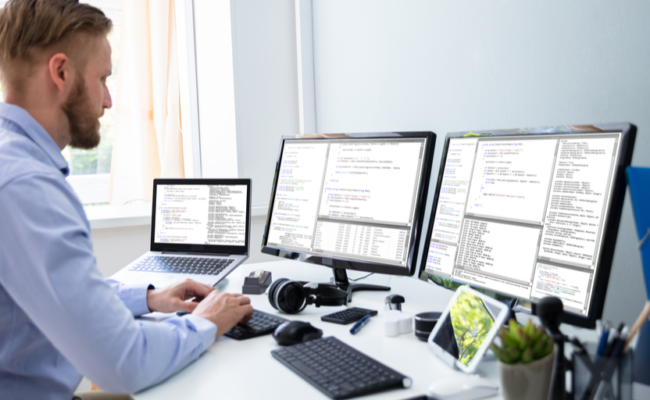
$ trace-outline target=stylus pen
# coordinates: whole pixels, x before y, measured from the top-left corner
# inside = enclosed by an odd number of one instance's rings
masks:
[[[354,335],[355,334],[359,332],[369,321],[372,315],[368,314],[363,317],[363,318],[353,325],[354,326],[350,329],[350,333]]]

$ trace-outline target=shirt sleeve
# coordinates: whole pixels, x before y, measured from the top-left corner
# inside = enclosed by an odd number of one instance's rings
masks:
[[[146,284],[128,284],[109,278],[105,280],[113,289],[124,304],[131,312],[135,316],[140,316],[151,312],[147,303],[147,294],[148,288],[152,285]]]
[[[133,393],[160,382],[178,371],[197,358],[215,341],[216,325],[197,316],[174,317],[163,322],[135,320],[133,314],[142,311],[142,294],[134,293],[134,306],[129,310],[97,269],[88,224],[81,204],[63,177],[52,175],[26,175],[0,188],[0,227],[6,234],[0,234],[0,283],[53,345],[83,374],[109,392]],[[120,293],[129,296],[130,289],[117,289]]]

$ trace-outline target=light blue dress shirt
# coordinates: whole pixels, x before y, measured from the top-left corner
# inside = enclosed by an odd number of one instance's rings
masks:
[[[217,327],[212,323],[194,315],[172,318],[164,322],[139,321],[133,317],[149,312],[146,301],[147,285],[131,286],[104,279],[96,266],[88,222],[81,203],[66,180],[68,165],[54,141],[42,127],[22,108],[0,102],[0,399],[54,399],[69,400],[84,374],[105,391],[127,393],[133,393],[157,383],[177,372],[201,355],[214,341]]]

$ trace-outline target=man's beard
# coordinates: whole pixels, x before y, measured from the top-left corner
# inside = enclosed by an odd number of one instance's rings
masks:
[[[63,106],[63,110],[68,119],[71,139],[69,145],[72,147],[82,149],[92,149],[98,146],[100,142],[100,128],[99,117],[102,115],[97,115],[93,109],[89,100],[85,85],[85,80],[78,74],[75,83],[71,93]]]

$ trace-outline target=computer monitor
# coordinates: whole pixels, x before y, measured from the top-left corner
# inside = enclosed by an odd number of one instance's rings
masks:
[[[381,290],[369,285],[353,285],[348,282],[346,269],[397,275],[413,275],[416,268],[423,221],[423,205],[426,201],[435,137],[433,132],[386,132],[374,133],[289,136],[282,137],[262,246],[263,253],[333,268],[336,285],[350,293],[357,290]]]
[[[532,313],[536,312],[536,302],[549,295],[562,298],[564,309],[563,322],[591,328],[602,313],[625,192],[625,167],[630,164],[637,127],[631,124],[583,125],[508,130],[463,132],[447,134],[426,239],[428,250],[423,252],[419,278],[431,281],[449,280],[532,302]]]

